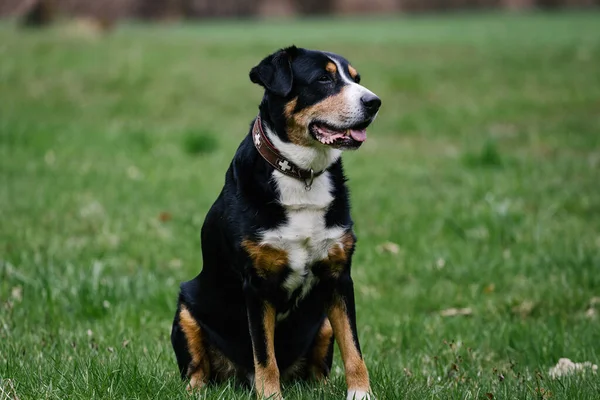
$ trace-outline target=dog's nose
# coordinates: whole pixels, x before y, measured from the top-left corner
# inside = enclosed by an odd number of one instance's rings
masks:
[[[379,109],[381,105],[381,100],[377,96],[373,94],[368,94],[370,95],[365,95],[361,97],[361,101],[362,103],[369,115],[375,115]]]

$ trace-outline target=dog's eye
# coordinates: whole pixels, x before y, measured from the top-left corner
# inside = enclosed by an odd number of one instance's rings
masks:
[[[330,75],[324,74],[318,78],[318,81],[322,83],[327,83],[331,81],[332,79]]]

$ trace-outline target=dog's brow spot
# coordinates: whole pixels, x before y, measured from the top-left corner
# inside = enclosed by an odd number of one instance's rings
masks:
[[[325,69],[329,72],[335,75],[337,71],[337,66],[332,62],[328,62]]]
[[[358,74],[357,70],[353,67],[350,65],[348,65],[348,69],[349,73],[353,80],[354,79],[355,79]]]

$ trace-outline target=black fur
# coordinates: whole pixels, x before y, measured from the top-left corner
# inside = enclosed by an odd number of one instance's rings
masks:
[[[243,372],[251,372],[254,368],[252,338],[264,337],[262,318],[265,302],[272,304],[279,314],[290,310],[288,318],[276,324],[275,339],[275,352],[279,371],[284,371],[309,353],[334,295],[344,299],[347,306],[357,347],[353,290],[349,260],[340,276],[332,276],[326,264],[317,263],[311,268],[319,280],[306,297],[296,305],[297,292],[290,297],[282,287],[290,269],[266,278],[258,275],[249,256],[241,245],[243,239],[259,240],[259,232],[275,228],[286,223],[286,213],[278,202],[279,194],[276,184],[271,178],[274,169],[258,153],[253,143],[251,129],[238,148],[226,174],[224,187],[206,217],[201,234],[203,257],[203,268],[199,275],[181,285],[178,308],[173,325],[172,340],[182,378],[185,378],[191,358],[179,321],[180,306],[184,304],[203,331],[207,345],[214,346]],[[251,70],[249,79],[265,88],[265,94],[259,108],[262,120],[271,127],[283,141],[287,141],[284,108],[290,99],[297,98],[296,112],[340,91],[343,86],[342,80],[333,78],[328,82],[323,81],[324,69],[332,54],[290,47],[272,54]],[[351,232],[353,225],[342,163],[341,158],[328,168],[334,200],[325,216],[327,227],[340,226]],[[259,363],[265,363],[267,357],[264,341],[257,340],[255,350]],[[329,353],[324,361],[323,369],[328,372],[331,367],[333,346],[332,340]],[[334,57],[347,67],[347,61],[339,56]]]

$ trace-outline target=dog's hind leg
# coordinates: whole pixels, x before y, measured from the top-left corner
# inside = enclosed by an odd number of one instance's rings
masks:
[[[331,369],[333,357],[333,346],[334,342],[333,337],[333,330],[329,319],[326,317],[323,322],[311,348],[308,361],[309,372],[312,377],[318,380],[323,380],[327,378]]]
[[[201,388],[207,383],[210,376],[210,362],[206,348],[206,344],[203,335],[202,329],[184,304],[180,304],[173,325],[171,336],[171,340],[175,351],[180,372],[182,379],[189,378],[188,390],[192,390]]]

